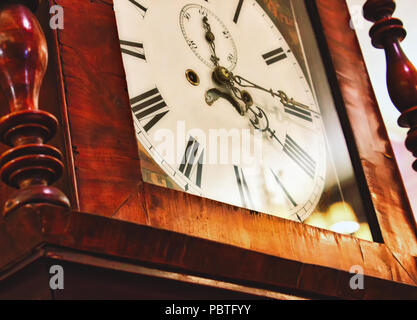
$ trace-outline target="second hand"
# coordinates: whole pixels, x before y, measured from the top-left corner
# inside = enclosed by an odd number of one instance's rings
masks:
[[[212,31],[211,32],[211,27],[209,23],[208,24],[208,19],[205,15],[202,20],[203,20],[203,25],[206,32],[205,35],[206,40],[209,42],[210,48],[212,52],[211,56],[211,60],[216,67],[220,66],[219,65],[219,60],[221,60],[217,57],[215,47],[215,42],[214,44],[215,37]]]

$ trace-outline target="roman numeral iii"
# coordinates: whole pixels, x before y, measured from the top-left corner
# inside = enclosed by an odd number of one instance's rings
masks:
[[[168,108],[157,88],[153,88],[155,89],[150,90],[131,99],[130,98],[130,102],[132,107],[132,111],[134,115],[138,120],[141,124],[146,132],[148,131],[169,112]]]

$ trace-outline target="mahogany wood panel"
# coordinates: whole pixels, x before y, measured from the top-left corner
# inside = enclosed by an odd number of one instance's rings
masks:
[[[174,300],[178,299],[185,300],[205,299],[218,300],[245,300],[262,299],[258,295],[210,286],[154,276],[138,274],[95,266],[83,261],[69,261],[57,256],[51,257],[55,251],[53,247],[44,248],[45,255],[15,273],[0,285],[0,300],[7,300],[110,300],[130,299],[161,300]],[[48,271],[52,265],[59,265],[63,267],[65,274],[65,290],[51,290],[49,284],[51,275]]]
[[[334,283],[344,282],[352,265],[363,265],[367,277],[417,285],[417,243],[415,226],[389,142],[380,116],[354,32],[349,27],[349,14],[344,0],[316,0],[320,20],[323,26],[323,45],[328,46],[329,78],[335,92],[336,101],[342,109],[348,138],[352,138],[351,152],[355,154],[358,174],[362,175],[363,189],[372,201],[385,244],[373,243],[239,208],[141,182],[140,165],[130,109],[114,15],[111,1],[56,0],[65,10],[65,29],[57,31],[57,37],[74,158],[79,208],[83,211],[149,226],[153,228],[134,226],[143,230],[153,230],[152,241],[168,233],[159,229],[174,231],[173,236],[183,239],[167,247],[155,248],[144,235],[129,239],[124,245],[133,248],[141,248],[147,259],[162,265],[185,266],[190,271],[233,277],[234,272],[223,270],[225,261],[231,264],[238,263],[243,270],[238,279],[256,281],[331,295],[360,295],[334,287]],[[76,236],[84,240],[76,246],[85,250],[96,249],[102,238],[116,245],[108,244],[107,254],[124,255],[125,247],[118,247],[118,240],[128,236],[121,224],[106,222],[113,229],[96,231],[92,224],[81,227]],[[240,247],[239,252],[208,252],[203,239]],[[143,246],[141,242],[156,250],[154,254]],[[173,254],[179,260],[174,263],[170,260]],[[165,255],[158,256],[158,250],[165,250]],[[57,217],[56,226],[58,230],[61,217]],[[243,249],[259,252],[252,255]],[[200,256],[201,252],[208,253],[206,258]],[[76,241],[68,235],[68,241]]]
[[[109,258],[108,268],[112,266],[111,259],[145,265],[154,268],[241,284],[299,296],[334,297],[353,299],[417,299],[417,287],[415,282],[410,278],[399,281],[398,276],[402,273],[400,264],[396,258],[384,249],[383,245],[372,243],[362,244],[363,258],[370,265],[379,266],[378,276],[365,275],[365,290],[350,290],[349,281],[352,275],[346,271],[275,256],[173,232],[84,213],[77,213],[53,206],[41,205],[31,205],[21,209],[0,222],[0,243],[11,243],[15,245],[5,247],[0,258],[0,280],[9,269],[12,262],[23,261],[25,257],[30,258],[47,250],[40,244],[46,244],[84,252],[85,258],[84,264],[90,265],[96,255]],[[336,235],[341,246],[350,241],[347,237]],[[55,259],[63,259],[62,250],[49,256]],[[383,258],[383,264],[378,260]],[[416,277],[414,272],[410,277]],[[88,258],[89,253],[93,258]]]
[[[15,275],[10,277],[5,281],[2,282],[0,288],[0,300],[50,300],[53,296],[53,292],[49,286],[49,281],[50,277],[48,267],[45,261],[40,260],[23,269],[18,271]]]
[[[74,158],[80,206],[81,210],[108,216],[113,215],[134,193],[141,178],[137,147],[129,103],[114,14],[111,1],[88,1],[58,0],[50,2],[63,6],[65,14],[65,28],[58,31],[58,42],[65,92]]]
[[[353,133],[351,142],[358,151],[362,167],[371,196],[384,241],[392,249],[401,252],[406,252],[417,257],[417,232],[416,225],[401,178],[395,158],[369,78],[357,38],[354,32],[349,26],[350,17],[345,0],[318,0],[316,3],[330,57],[331,69],[335,70],[337,85],[334,89],[341,95],[341,101],[347,114],[349,124]]]

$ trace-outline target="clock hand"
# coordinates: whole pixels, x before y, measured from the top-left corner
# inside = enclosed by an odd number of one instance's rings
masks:
[[[241,90],[235,86],[232,80],[233,74],[223,67],[219,65],[219,60],[220,60],[217,56],[214,43],[215,37],[211,29],[207,16],[204,16],[202,20],[203,22],[203,26],[206,32],[205,37],[209,44],[212,52],[211,60],[215,66],[212,75],[214,81],[219,85],[224,86],[232,91],[236,98],[244,102],[246,108],[242,109],[240,104],[227,94],[221,91],[216,89],[218,91],[215,95],[221,96],[229,101],[236,109],[239,105],[239,114],[244,115],[247,111],[249,106],[253,105],[253,100],[248,92],[244,90]],[[207,98],[210,93],[214,93],[213,89],[208,90],[206,93],[206,101],[210,106],[217,98],[211,103],[207,102],[212,98]]]
[[[250,119],[252,126],[256,129],[269,134],[271,139],[273,139],[279,143],[283,148],[285,146],[277,136],[276,134],[276,130],[272,129],[270,126],[269,120],[267,115],[263,109],[258,106],[255,106],[256,110],[251,106],[248,107],[248,112],[251,112],[254,117],[254,119]]]
[[[297,106],[321,117],[320,113],[313,110],[308,106],[295,100],[292,98],[288,98],[288,96],[284,91],[280,90],[275,91],[271,88],[269,90],[254,83],[240,76],[236,76],[232,74],[231,73],[232,82],[236,83],[240,86],[244,88],[253,88],[264,91],[270,94],[274,97],[275,97],[279,98],[282,104],[286,105],[290,105]]]
[[[214,82],[221,86],[230,90],[237,99],[242,101],[246,106],[241,110],[240,114],[243,115],[247,112],[249,107],[253,104],[253,100],[250,94],[246,90],[242,90],[235,86],[233,80],[233,74],[224,67],[220,66],[216,66],[213,71],[212,76]]]
[[[205,38],[208,42],[210,46],[211,52],[211,60],[216,67],[220,66],[219,65],[219,60],[221,60],[217,57],[215,47],[215,42],[214,44],[215,37],[212,31],[211,32],[211,27],[208,21],[208,20],[207,16],[204,16],[203,19],[203,26],[206,32],[205,34]]]
[[[213,71],[212,76],[213,80],[219,85],[227,88],[232,91],[232,92],[237,99],[242,101],[245,105],[244,110],[242,110],[240,106],[235,99],[231,99],[230,95],[226,93],[222,93],[221,97],[228,99],[239,113],[242,117],[250,111],[255,118],[249,120],[254,127],[254,128],[263,132],[268,132],[271,139],[275,139],[281,146],[285,146],[283,144],[276,135],[276,131],[270,128],[267,114],[258,106],[256,106],[256,110],[252,108],[253,104],[253,100],[249,92],[240,89],[235,86],[235,81],[232,81],[234,77],[232,73],[225,68],[218,65]],[[217,98],[209,103],[209,99],[207,95],[210,91],[206,92],[206,101],[210,106]],[[282,96],[287,96],[282,92]],[[264,120],[262,125],[260,120]],[[210,89],[212,90],[218,90],[216,89]]]
[[[285,146],[276,135],[276,131],[270,128],[269,120],[267,114],[258,106],[253,107],[253,100],[250,94],[246,90],[241,90],[235,86],[233,79],[233,74],[224,67],[219,66],[214,69],[212,76],[216,83],[231,90],[235,97],[245,103],[245,110],[242,110],[239,112],[242,116],[250,112],[254,117],[253,119],[249,119],[253,127],[258,130],[269,133],[271,139],[275,139],[281,146]],[[208,102],[206,96],[206,100],[208,104]]]
[[[225,99],[232,104],[232,105],[236,110],[239,114],[243,116],[244,114],[241,107],[239,103],[236,99],[226,92],[224,92],[216,88],[213,88],[206,91],[205,96],[206,103],[210,106],[220,97]]]
[[[243,116],[250,113],[252,114],[253,118],[248,118],[253,127],[258,130],[269,134],[271,139],[273,139],[278,142],[282,146],[284,146],[280,139],[276,136],[276,130],[270,129],[270,123],[267,115],[261,107],[257,106],[253,107],[253,101],[251,105],[246,104],[246,113],[243,112],[240,105],[238,101],[228,93],[220,90],[216,88],[212,88],[207,91],[205,95],[205,99],[207,103],[211,106],[219,97],[223,98],[230,102],[239,114]]]

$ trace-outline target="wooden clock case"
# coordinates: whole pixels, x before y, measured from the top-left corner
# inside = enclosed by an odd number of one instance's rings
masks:
[[[0,221],[0,298],[188,298],[242,298],[267,297],[281,299],[312,298],[345,298],[362,299],[417,298],[417,235],[416,226],[370,82],[355,33],[349,26],[350,17],[344,0],[322,0],[306,1],[326,68],[327,74],[355,167],[355,171],[373,227],[375,242],[370,242],[243,209],[143,182],[121,55],[112,0],[93,1],[77,0],[44,0],[37,12],[47,38],[50,57],[48,70],[41,92],[41,107],[56,115],[60,123],[60,130],[52,143],[64,152],[66,169],[63,178],[56,184],[71,199],[72,210],[45,204],[27,205],[7,215]],[[52,264],[63,264],[67,279],[65,291],[49,291],[48,268]],[[60,4],[65,11],[65,29],[52,31],[48,26],[49,5]],[[362,266],[365,277],[365,290],[352,290],[349,286],[352,266]],[[12,191],[2,184],[0,199],[3,203]]]

